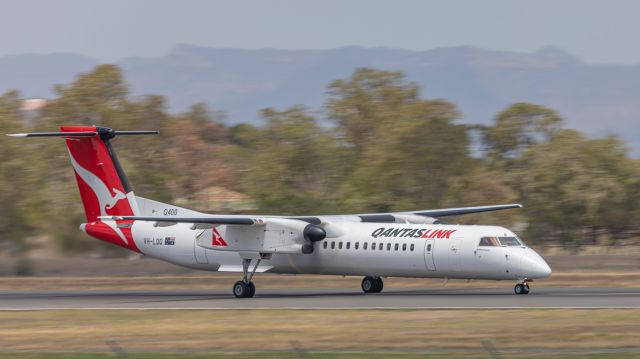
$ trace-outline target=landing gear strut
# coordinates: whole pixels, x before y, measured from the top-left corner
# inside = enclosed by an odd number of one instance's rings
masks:
[[[233,293],[236,298],[252,298],[255,294],[255,286],[251,280],[257,269],[260,263],[261,259],[257,259],[253,269],[249,273],[249,267],[251,263],[251,259],[247,258],[242,258],[243,272],[243,279],[235,283],[233,287]]]
[[[362,281],[361,287],[362,287],[363,292],[368,293],[380,293],[383,289],[383,280],[379,277],[366,276]]]
[[[522,282],[515,285],[514,290],[515,294],[520,295],[525,295],[529,293],[530,289],[528,284],[527,281],[522,281]]]

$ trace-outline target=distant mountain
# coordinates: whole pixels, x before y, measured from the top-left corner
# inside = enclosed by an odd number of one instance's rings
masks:
[[[355,68],[366,66],[382,69],[403,70],[409,79],[422,85],[424,97],[448,99],[458,105],[466,123],[488,123],[496,113],[511,103],[519,101],[533,102],[556,109],[567,119],[568,125],[596,136],[612,133],[620,134],[629,142],[635,153],[640,154],[640,66],[587,64],[556,47],[545,47],[530,54],[487,50],[471,47],[440,48],[426,51],[413,51],[383,48],[346,47],[327,50],[280,50],[270,49],[248,50],[208,48],[182,44],[174,47],[167,55],[157,58],[130,57],[117,62],[123,68],[134,95],[153,93],[167,96],[171,111],[182,111],[195,102],[204,101],[213,108],[228,112],[230,123],[258,121],[258,109],[266,107],[284,108],[296,104],[303,104],[313,109],[321,109],[326,86],[332,80],[349,76]],[[85,72],[98,63],[95,59],[69,54],[19,55],[0,58],[0,91],[17,87],[26,97],[48,97],[53,83],[69,83],[78,72]]]

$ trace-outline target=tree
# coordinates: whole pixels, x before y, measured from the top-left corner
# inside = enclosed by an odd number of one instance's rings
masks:
[[[24,247],[23,236],[29,229],[29,209],[24,198],[29,186],[28,163],[29,165],[30,150],[27,146],[3,135],[0,139],[0,152],[2,156],[0,163],[0,206],[0,238],[13,240],[12,245],[20,248]],[[5,134],[25,131],[20,119],[20,101],[19,94],[13,90],[0,96],[0,133]]]
[[[334,81],[329,87],[330,96],[327,105],[330,117],[336,125],[336,130],[347,149],[351,150],[354,161],[349,174],[341,188],[348,209],[362,211],[385,211],[441,205],[450,194],[449,180],[454,176],[460,175],[470,163],[468,152],[469,143],[466,126],[453,123],[458,115],[454,105],[442,100],[421,99],[418,86],[405,80],[402,73],[382,71],[364,68],[356,70],[350,79]]]
[[[538,105],[522,102],[511,105],[496,116],[493,126],[485,127],[483,133],[483,140],[489,159],[498,164],[509,166],[516,160],[527,147],[537,143],[550,140],[557,131],[561,128],[563,121],[555,111]]]
[[[333,81],[328,87],[328,98],[326,106],[329,112],[329,117],[337,126],[337,130],[345,142],[355,147],[357,152],[362,152],[365,147],[372,142],[381,140],[377,136],[379,128],[386,126],[396,118],[396,114],[402,106],[418,101],[419,89],[415,83],[407,83],[402,72],[382,71],[369,68],[361,68],[356,70],[350,78]]]
[[[522,199],[525,204],[524,210],[529,222],[529,233],[533,238],[548,239],[559,238],[566,243],[581,244],[590,239],[589,235],[585,236],[585,230],[603,229],[619,235],[622,230],[630,227],[638,218],[638,202],[629,199],[637,198],[635,186],[638,182],[638,166],[626,156],[626,151],[620,140],[614,137],[591,140],[573,130],[562,130],[555,134],[549,141],[531,146],[522,154],[522,167],[516,175],[522,186]]]
[[[53,89],[59,97],[47,105],[47,110],[51,116],[55,114],[56,118],[50,118],[53,122],[74,120],[74,123],[92,125],[109,125],[115,128],[123,128],[119,125],[131,125],[124,111],[128,104],[127,98],[128,90],[120,70],[116,65],[99,65],[91,72],[79,75],[70,86],[56,85]]]
[[[335,211],[337,202],[334,190],[342,178],[342,169],[347,158],[343,157],[342,151],[328,131],[318,126],[317,119],[300,107],[293,107],[283,111],[277,111],[273,109],[266,109],[261,112],[266,123],[257,134],[251,129],[244,126],[236,131],[236,135],[245,143],[247,135],[254,139],[249,143],[250,151],[245,169],[242,176],[245,190],[260,202],[260,210],[271,213],[309,214]]]

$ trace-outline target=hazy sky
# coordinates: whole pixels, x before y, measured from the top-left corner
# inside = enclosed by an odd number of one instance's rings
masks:
[[[640,64],[640,47],[637,42],[640,31],[640,1],[628,0],[530,0],[526,1],[506,0],[431,1],[421,0],[320,0],[316,1],[290,0],[223,1],[109,0],[98,1],[88,0],[0,0],[0,54],[67,52],[80,53],[110,62],[127,56],[156,56],[164,54],[176,43],[187,43],[209,47],[306,49],[311,48],[328,48],[351,45],[392,47],[420,50],[427,50],[435,47],[469,45],[498,50],[532,51],[544,45],[555,45],[591,63],[611,63]]]

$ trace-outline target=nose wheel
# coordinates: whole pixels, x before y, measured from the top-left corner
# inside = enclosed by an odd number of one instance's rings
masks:
[[[381,278],[379,277],[366,276],[362,281],[362,282],[361,286],[364,293],[380,293],[383,289],[383,282]]]
[[[524,295],[528,294],[530,290],[529,286],[527,282],[522,282],[524,283],[519,283],[515,285],[514,290],[515,294],[520,295]]]

